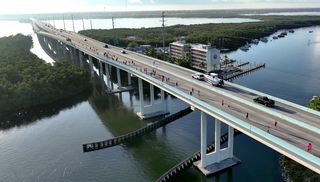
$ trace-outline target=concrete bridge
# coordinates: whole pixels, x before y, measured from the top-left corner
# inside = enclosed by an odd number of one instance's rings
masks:
[[[232,166],[240,162],[233,154],[233,138],[234,128],[271,148],[320,174],[320,112],[318,112],[282,99],[228,82],[225,82],[225,86],[221,88],[214,87],[204,82],[192,79],[191,76],[195,71],[130,51],[122,52],[123,49],[109,45],[105,48],[106,44],[79,34],[74,32],[56,29],[49,24],[33,20],[32,24],[35,32],[40,36],[51,41],[46,46],[60,48],[52,52],[61,51],[73,57],[75,56],[79,57],[80,62],[76,64],[82,66],[87,62],[92,75],[94,74],[94,62],[99,65],[98,71],[102,81],[105,83],[107,92],[118,92],[131,85],[131,77],[134,76],[138,78],[140,105],[140,112],[136,113],[143,119],[161,115],[168,113],[165,102],[164,93],[166,92],[178,98],[187,103],[195,110],[201,111],[201,160],[194,164],[206,175],[211,174]],[[276,101],[275,107],[269,108],[255,103],[251,100],[257,96],[267,96]],[[208,153],[206,152],[207,142],[207,129],[211,129],[215,131],[215,151]],[[228,146],[222,149],[220,145],[221,128],[222,123],[228,125]],[[143,85],[148,82],[150,89],[150,104],[145,106],[144,102]],[[110,80],[112,68],[116,70],[117,85],[119,87],[115,89]],[[154,97],[154,86],[161,90],[160,102],[158,104]],[[207,128],[207,118],[210,116],[215,118],[215,128]],[[305,151],[308,143],[312,143],[314,148],[309,152]],[[123,85],[123,73],[127,73],[126,85]]]

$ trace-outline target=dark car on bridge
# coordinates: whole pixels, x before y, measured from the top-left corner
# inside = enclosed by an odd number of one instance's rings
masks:
[[[108,48],[108,45],[106,44],[103,46],[106,48]]]
[[[66,42],[67,41],[71,42],[71,39],[70,38],[66,38]]]
[[[254,102],[264,105],[268,107],[273,107],[275,103],[275,102],[267,97],[263,96],[259,96],[259,97],[253,99]]]

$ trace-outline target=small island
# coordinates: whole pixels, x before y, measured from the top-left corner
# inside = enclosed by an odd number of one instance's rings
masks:
[[[16,34],[18,35],[0,38],[0,116],[1,120],[13,116],[25,115],[28,110],[36,108],[45,107],[56,102],[64,100],[81,93],[90,88],[90,75],[87,71],[72,65],[66,62],[60,61],[56,62],[52,65],[39,58],[29,50],[33,47],[33,44],[31,36],[25,36],[21,34]]]

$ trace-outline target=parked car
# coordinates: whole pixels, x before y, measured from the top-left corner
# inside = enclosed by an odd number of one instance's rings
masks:
[[[103,46],[106,48],[108,48],[108,45],[106,44]]]
[[[199,80],[204,80],[204,74],[202,73],[198,73],[198,72],[194,74],[192,74],[192,78]]]
[[[66,42],[67,41],[71,42],[71,39],[70,38],[66,38]]]
[[[264,105],[268,107],[273,107],[275,103],[275,102],[267,97],[263,96],[260,96],[255,98],[254,97],[253,101],[260,104]]]
[[[128,53],[124,50],[121,50],[122,55],[123,54],[127,54]]]

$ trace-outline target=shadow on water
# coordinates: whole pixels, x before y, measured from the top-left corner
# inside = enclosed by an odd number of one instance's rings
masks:
[[[82,93],[74,96],[74,97],[63,100],[58,101],[51,104],[39,106],[37,107],[31,108],[22,112],[9,114],[0,118],[0,130],[6,130],[15,127],[25,126],[41,119],[51,117],[55,115],[59,114],[60,111],[71,108],[84,101],[86,101],[90,93],[90,91],[86,91]]]

